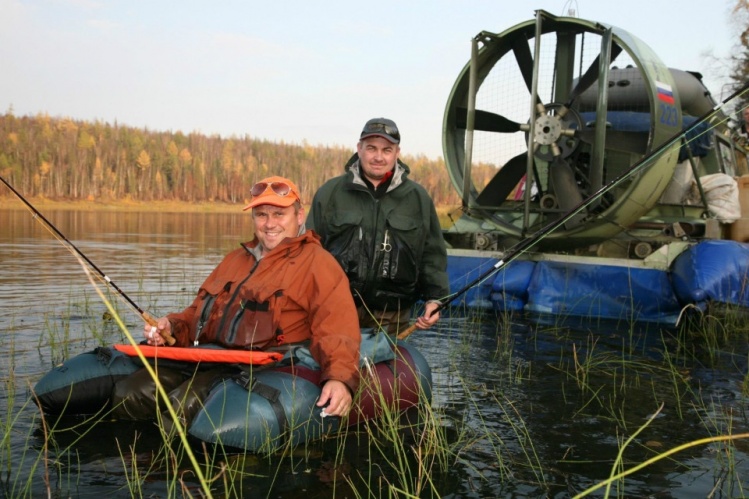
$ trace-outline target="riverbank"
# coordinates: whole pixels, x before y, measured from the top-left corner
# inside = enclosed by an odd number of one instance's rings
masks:
[[[93,211],[138,212],[189,213],[234,213],[241,212],[246,203],[201,202],[193,203],[178,201],[151,201],[147,202],[128,200],[104,201],[68,200],[61,201],[40,197],[27,198],[28,202],[42,214],[47,211],[65,210],[70,211]],[[21,200],[14,196],[0,197],[0,210],[5,209],[29,209]],[[443,228],[449,227],[453,223],[448,213],[456,211],[456,206],[437,206],[436,210]]]
[[[220,202],[205,202],[193,203],[177,201],[151,201],[147,202],[127,200],[107,201],[87,201],[83,200],[73,201],[68,200],[62,201],[36,197],[27,199],[30,204],[40,212],[58,210],[81,211],[117,211],[140,212],[203,213],[229,213],[240,212],[245,205],[245,202],[232,204]],[[0,197],[0,209],[27,209],[26,205],[17,197]]]

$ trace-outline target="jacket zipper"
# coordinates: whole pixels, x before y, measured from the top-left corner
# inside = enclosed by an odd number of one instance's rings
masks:
[[[198,339],[201,333],[209,315],[213,305],[216,299],[216,295],[209,295],[209,299],[206,299],[201,310],[199,323],[197,325],[195,338],[193,342],[194,346],[199,346],[199,341]]]
[[[237,329],[245,310],[245,302],[240,301],[240,308],[235,315],[230,324],[229,329],[229,333],[227,336],[227,343],[233,343],[236,337]]]
[[[227,313],[235,300],[242,287],[252,276],[258,266],[260,261],[256,260],[254,264],[247,277],[242,280],[237,286],[229,301],[227,303],[224,309],[224,313],[219,327],[216,331],[217,339],[220,337],[221,331],[223,331],[224,326],[227,318]]]
[[[389,242],[390,238],[388,229],[386,229],[384,235],[383,244],[382,242],[381,250],[384,254],[383,255],[383,263],[381,273],[381,277],[387,279],[389,276],[390,258],[390,254],[392,247]]]
[[[371,250],[372,260],[370,268],[368,272],[369,277],[368,282],[370,283],[375,281],[377,272],[376,265],[379,243],[377,242],[376,233],[378,225],[379,213],[379,201],[371,192],[367,191],[372,195],[374,202],[374,211],[375,215],[373,227],[375,235],[372,238],[372,246]],[[369,285],[365,283],[364,287],[369,289]]]

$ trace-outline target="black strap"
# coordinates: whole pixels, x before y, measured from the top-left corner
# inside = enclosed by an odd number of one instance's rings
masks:
[[[252,371],[245,369],[240,369],[240,372],[232,377],[235,381],[250,392],[260,396],[268,401],[274,413],[278,423],[280,434],[284,434],[288,429],[288,420],[283,406],[280,401],[281,390],[260,382],[252,376]]]
[[[288,429],[288,422],[285,411],[279,400],[281,392],[277,389],[268,385],[255,381],[252,386],[251,392],[256,394],[266,399],[269,403],[275,414],[281,434],[285,434]]]
[[[107,347],[97,347],[94,351],[96,354],[98,361],[104,365],[108,365],[111,361],[113,354],[112,350]]]

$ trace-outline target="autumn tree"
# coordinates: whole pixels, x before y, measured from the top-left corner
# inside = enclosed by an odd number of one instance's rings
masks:
[[[735,44],[733,53],[730,57],[731,70],[730,77],[735,88],[739,89],[749,81],[749,1],[745,0],[737,0],[732,12],[732,22],[738,35],[738,42]],[[740,99],[739,108],[743,108],[749,106],[749,96],[743,95]]]
[[[249,200],[249,186],[270,174],[290,177],[300,186],[303,202],[310,202],[315,192],[325,181],[344,172],[344,166],[354,152],[352,148],[317,146],[308,143],[296,144],[255,139],[249,136],[224,138],[193,133],[186,135],[179,132],[158,132],[99,122],[91,123],[68,119],[57,119],[44,115],[17,117],[10,112],[0,116],[0,173],[25,196],[44,196],[52,199],[93,200],[104,202],[119,199],[144,201],[169,199],[188,202],[210,202],[243,203]],[[442,159],[433,160],[424,156],[404,155],[403,161],[411,166],[413,179],[425,186],[437,204],[457,204],[458,199]],[[0,190],[0,197],[13,195],[6,191]]]

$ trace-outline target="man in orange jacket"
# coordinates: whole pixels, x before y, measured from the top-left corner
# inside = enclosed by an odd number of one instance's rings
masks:
[[[255,239],[227,255],[202,284],[195,300],[185,310],[160,318],[155,328],[146,324],[144,334],[149,345],[165,345],[165,338],[174,337],[176,346],[216,344],[231,348],[254,349],[280,349],[297,344],[309,344],[310,351],[321,368],[322,391],[318,403],[330,416],[342,416],[348,413],[359,381],[359,348],[361,337],[356,310],[346,277],[337,261],[321,246],[318,235],[304,228],[305,215],[298,188],[289,180],[281,177],[269,177],[255,184],[251,191],[253,199],[243,210],[251,209],[255,228]],[[155,407],[155,386],[145,372],[139,371],[115,385],[114,397],[115,415],[132,419],[152,418]],[[173,401],[182,400],[186,394],[197,389],[192,378],[160,367],[159,378]],[[225,370],[218,369],[214,377],[225,376]],[[210,385],[213,380],[203,378],[202,383]],[[196,407],[200,404],[198,400],[191,403]]]

